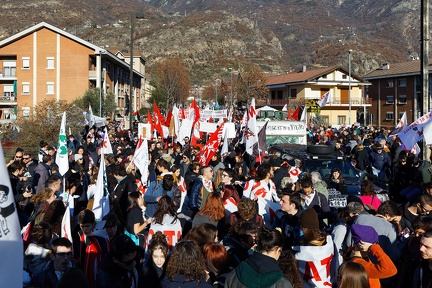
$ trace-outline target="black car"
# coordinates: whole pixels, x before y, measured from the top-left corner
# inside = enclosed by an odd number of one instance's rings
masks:
[[[309,145],[287,144],[278,144],[270,147],[269,150],[269,154],[274,154],[280,156],[282,159],[287,160],[293,164],[292,160],[294,160],[296,166],[303,172],[309,173],[315,171],[319,172],[323,180],[329,179],[333,168],[338,168],[341,170],[344,181],[345,190],[343,195],[333,191],[329,191],[329,197],[330,205],[334,207],[342,207],[346,205],[346,197],[349,195],[360,195],[360,185],[364,178],[353,166],[349,160],[345,157],[335,155],[333,146],[329,145]],[[384,189],[378,196],[381,201],[386,201],[388,197]],[[383,190],[379,187],[375,187],[376,190]]]

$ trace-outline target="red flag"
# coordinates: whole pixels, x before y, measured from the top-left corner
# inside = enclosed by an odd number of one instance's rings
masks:
[[[218,150],[219,146],[222,136],[223,127],[225,122],[223,122],[216,130],[211,136],[207,143],[203,148],[197,155],[199,159],[200,163],[200,165],[204,166],[208,164],[212,157]]]
[[[151,133],[153,133],[154,127],[153,121],[149,110],[148,112],[147,119],[147,123],[150,124],[150,129]]]
[[[288,119],[292,119],[291,118],[293,114],[292,110],[293,109],[289,108],[287,113],[288,115]]]
[[[157,105],[155,101],[154,102],[154,127],[159,133],[162,137],[164,137],[163,133],[162,124],[164,121],[164,120]]]
[[[298,121],[299,120],[300,112],[300,106],[297,107],[297,108],[291,116],[292,117],[289,119],[294,120]]]
[[[172,110],[168,110],[167,117],[166,116],[165,126],[169,126],[168,127],[170,126],[171,119],[173,115],[171,111]]]
[[[195,113],[194,123],[192,124],[194,124],[199,121],[200,117],[200,112],[199,108],[196,103],[195,98],[194,98],[191,104],[190,108],[193,108]]]
[[[191,145],[194,146],[197,144],[197,140],[199,140],[202,136],[202,132],[199,131],[200,125],[200,121],[196,122],[194,126],[193,125],[191,140]]]

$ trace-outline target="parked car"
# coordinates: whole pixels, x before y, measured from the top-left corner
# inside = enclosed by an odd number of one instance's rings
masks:
[[[270,146],[269,151],[270,154],[275,154],[288,161],[295,160],[296,166],[298,166],[301,171],[309,173],[315,171],[319,172],[323,180],[329,179],[333,168],[338,168],[341,170],[344,181],[344,194],[340,193],[340,191],[329,191],[329,198],[330,206],[337,208],[346,206],[346,199],[348,195],[356,195],[360,196],[360,184],[365,178],[366,174],[360,174],[346,157],[335,155],[333,146],[327,145],[309,145],[287,144],[279,144]],[[376,185],[375,190],[383,190],[377,195],[382,202],[388,200],[387,190],[377,186]]]

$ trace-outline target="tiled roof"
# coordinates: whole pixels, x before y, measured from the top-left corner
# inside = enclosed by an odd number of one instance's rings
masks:
[[[287,83],[303,82],[311,80],[332,72],[338,69],[338,68],[334,66],[329,66],[331,67],[327,67],[318,69],[311,70],[307,70],[304,72],[297,72],[274,76],[267,78],[266,83],[267,86],[272,85]]]
[[[420,74],[420,61],[418,60],[412,60],[410,61],[398,63],[391,63],[387,65],[389,65],[389,69],[382,69],[382,68],[372,71],[362,77],[366,79],[367,80],[373,78],[381,78],[391,76],[399,75]],[[431,63],[429,60],[429,71]]]

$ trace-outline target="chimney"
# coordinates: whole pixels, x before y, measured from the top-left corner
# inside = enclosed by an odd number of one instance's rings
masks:
[[[306,65],[303,65],[302,68],[302,72],[306,72],[307,70],[307,69]]]
[[[390,68],[390,67],[389,63],[383,63],[381,67],[381,70],[389,70]]]

